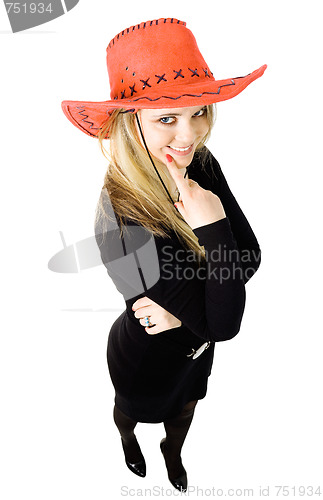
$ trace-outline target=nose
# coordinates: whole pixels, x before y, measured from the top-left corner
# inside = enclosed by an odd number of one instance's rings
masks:
[[[197,134],[196,133],[195,127],[193,121],[190,119],[184,119],[179,121],[178,127],[176,131],[175,140],[176,138],[176,143],[181,146],[188,146],[192,144],[195,140]]]

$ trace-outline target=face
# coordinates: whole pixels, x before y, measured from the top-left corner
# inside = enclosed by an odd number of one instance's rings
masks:
[[[147,146],[151,154],[166,165],[166,154],[172,155],[179,169],[186,167],[191,163],[197,146],[209,130],[209,125],[207,119],[207,111],[206,106],[195,106],[195,107],[164,109],[143,109],[138,112],[140,123]],[[137,128],[140,139],[141,135]]]

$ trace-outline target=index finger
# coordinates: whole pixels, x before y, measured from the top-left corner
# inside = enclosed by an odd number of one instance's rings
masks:
[[[182,197],[183,193],[188,187],[187,179],[184,179],[184,178],[178,170],[175,161],[170,154],[166,154],[166,165],[181,194]]]
[[[153,304],[151,303],[155,303],[152,300],[145,296],[138,299],[134,302],[132,306],[132,310],[136,311],[137,309]]]

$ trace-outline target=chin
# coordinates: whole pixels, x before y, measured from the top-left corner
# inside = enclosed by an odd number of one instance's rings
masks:
[[[194,156],[195,152],[195,150],[188,155],[184,157],[175,157],[174,159],[177,164],[182,167],[187,166],[190,164]]]
[[[193,156],[190,155],[190,157],[185,159],[184,161],[184,159],[180,161],[176,160],[176,165],[177,163],[178,168],[184,168],[189,166],[192,160]]]

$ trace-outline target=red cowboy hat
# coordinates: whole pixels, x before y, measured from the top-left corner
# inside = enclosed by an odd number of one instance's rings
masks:
[[[120,108],[133,112],[143,108],[157,109],[205,105],[229,99],[240,93],[253,81],[262,76],[267,66],[266,64],[246,76],[220,80],[215,79],[199,50],[194,36],[190,30],[186,28],[186,23],[173,18],[163,18],[155,20],[143,22],[122,31],[111,40],[107,48],[107,62],[112,100],[98,102],[84,101],[62,101],[62,108],[68,119],[83,132],[93,137],[97,136],[101,126],[112,110]]]

